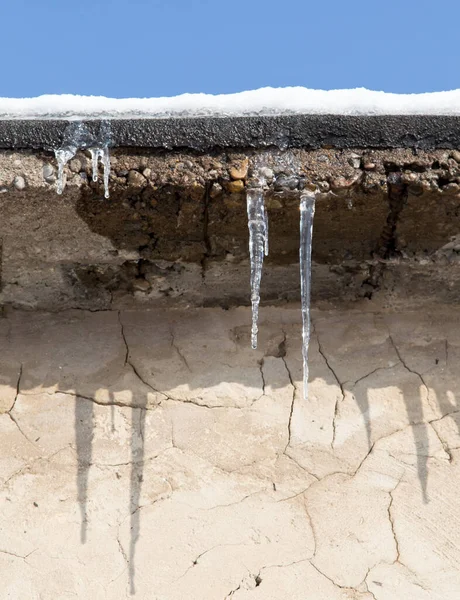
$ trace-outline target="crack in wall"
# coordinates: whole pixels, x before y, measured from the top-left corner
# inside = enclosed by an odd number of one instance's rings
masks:
[[[395,521],[391,511],[394,500],[394,496],[393,495],[396,490],[402,481],[402,476],[394,488],[388,492],[390,497],[390,501],[387,508],[388,516],[393,537],[395,545],[396,557],[395,562],[400,562],[400,555],[401,557],[399,542],[397,538],[395,527]]]
[[[319,353],[324,360],[327,367],[332,374],[340,390],[342,397],[342,401],[346,400],[345,399],[345,393],[344,388],[328,359],[325,353],[320,340],[319,335],[316,330],[316,326],[312,322],[313,328],[313,332],[315,333],[317,340]],[[338,414],[340,398],[337,398],[335,403],[333,416],[332,421],[332,433],[331,448],[333,451],[336,437],[336,421]]]
[[[318,536],[315,529],[311,515],[308,508],[308,500],[305,494],[303,497],[304,508],[310,527],[313,539],[313,552],[311,556],[308,560],[313,560],[316,555],[318,547]],[[315,486],[315,483],[311,484]]]
[[[27,563],[27,560],[29,556],[30,556],[38,550],[38,548],[35,548],[35,549],[25,555],[21,555],[4,549],[0,549],[0,554],[2,554],[16,558],[20,559]]]
[[[287,453],[287,448],[286,450],[282,452],[279,456],[285,456],[304,472],[311,476],[318,481],[320,481],[320,478],[315,474],[308,471],[302,464],[297,461],[294,457]]]
[[[407,201],[408,195],[408,189],[406,184],[404,183],[402,173],[398,171],[388,173],[387,181],[388,189],[389,212],[386,223],[379,239],[376,250],[377,257],[388,258],[396,251],[397,247],[396,230],[400,215]]]
[[[437,407],[432,404],[431,400],[430,391],[421,373],[410,368],[407,364],[400,352],[399,349],[395,343],[393,338],[389,329],[388,330],[388,334],[390,342],[394,349],[397,355],[399,360],[405,369],[409,372],[417,376],[420,380],[422,385],[425,389],[427,396],[427,401],[433,411],[436,413]]]
[[[408,187],[403,181],[402,173],[397,171],[388,172],[387,168],[387,192],[389,207],[388,216],[373,254],[375,261],[370,264],[368,277],[363,282],[362,287],[369,288],[364,297],[371,299],[374,293],[379,289],[386,267],[386,260],[392,256],[397,250],[397,245],[396,232],[401,213],[407,201],[408,195]]]
[[[251,407],[243,407],[224,405],[210,405],[200,401],[200,397],[182,399],[171,396],[167,396],[162,392],[155,392],[165,398],[159,403],[152,406],[146,405],[146,406],[118,401],[114,399],[107,401],[100,401],[93,397],[83,395],[77,391],[68,391],[58,390],[54,392],[41,391],[36,393],[27,393],[23,395],[27,396],[46,395],[52,397],[58,395],[67,395],[75,399],[79,398],[90,401],[98,406],[105,407],[114,407],[135,409],[149,411],[154,411],[161,407],[163,400],[174,403],[174,402],[193,405],[200,408],[213,409],[243,410],[247,410]],[[141,380],[143,384],[145,382]]]
[[[284,451],[285,454],[290,444],[291,440],[291,432],[292,419],[294,410],[294,406],[296,393],[296,387],[293,378],[286,360],[285,354],[281,353],[280,357],[283,362],[287,372],[290,384],[292,387],[292,399],[289,416],[287,428],[288,432],[287,441]],[[284,348],[286,349],[287,334],[283,329],[284,340],[283,338],[282,344],[284,344]]]
[[[347,590],[357,592],[356,588],[351,587],[347,586],[343,586],[337,583],[333,578],[329,576],[318,568],[314,563],[312,559],[308,561],[311,566],[322,576],[329,581],[336,587],[339,589],[343,590]]]
[[[129,365],[134,373],[141,382],[155,393],[164,397],[165,400],[169,398],[162,392],[160,392],[156,389],[148,382],[143,378],[139,372],[136,367],[130,359],[130,352],[124,329],[124,326],[121,319],[121,311],[117,311],[119,323],[120,324],[121,334],[125,347],[126,351],[125,358],[125,366]]]
[[[460,409],[456,409],[451,412],[449,412],[438,418],[432,420],[427,423],[431,424],[431,425],[440,421],[441,421],[446,418],[457,414],[460,413]]]
[[[367,592],[374,600],[378,600],[377,599],[374,594],[369,588],[369,586],[367,580],[373,568],[374,568],[378,565],[374,565],[374,566],[367,569],[367,572],[364,578],[362,584],[358,587],[364,586],[366,590],[366,594]]]
[[[395,364],[390,366],[382,367],[378,367],[374,369],[370,372],[364,375],[353,382],[349,382],[353,384],[353,388],[360,382],[364,381],[365,380],[374,374],[380,371],[384,371],[394,369],[397,365],[398,363]]]
[[[236,592],[240,590],[244,582],[244,578],[238,585],[236,588],[234,588],[225,596],[225,600],[227,600],[235,595]]]
[[[173,328],[170,328],[171,343],[171,347],[173,348],[180,359],[181,361],[189,372],[192,372],[190,367],[185,357],[181,351],[179,347],[175,342],[175,337],[174,333]]]
[[[264,358],[262,357],[263,358],[259,361],[258,361],[261,378],[262,384],[262,395],[256,400],[258,400],[264,396],[265,394],[266,385],[265,378],[263,370],[264,364]]]
[[[23,466],[14,472],[1,483],[5,489],[9,483],[14,479],[19,476],[25,473],[31,472],[32,468],[37,464],[43,461],[49,462],[56,456],[62,452],[70,448],[73,450],[73,448],[68,444],[51,454],[46,456],[41,456],[34,459],[29,463],[24,464]]]
[[[109,584],[113,583],[115,581],[125,573],[128,568],[129,570],[129,559],[119,538],[119,534],[117,532],[116,540],[121,554],[125,563],[125,567],[122,572],[109,582]]]
[[[217,548],[230,547],[244,546],[247,544],[243,542],[242,543],[232,544],[218,544],[202,552],[194,559],[193,559],[192,563],[186,570],[183,574],[178,577],[175,581],[176,582],[184,578],[193,568],[199,564],[200,559],[204,556],[217,549]]]
[[[17,400],[20,393],[20,385],[23,373],[23,366],[21,363],[20,367],[16,387],[16,393],[14,398],[13,403],[8,412],[11,412],[14,408]]]
[[[429,395],[429,389],[422,376],[419,372],[414,370],[409,367],[403,358],[389,330],[388,331],[389,339],[397,355],[399,360],[405,369],[409,372],[417,376],[420,380],[428,395]]]
[[[315,482],[310,483],[310,485],[306,488],[295,494],[291,496],[285,497],[281,499],[276,501],[278,503],[288,502],[294,500],[299,497],[304,495],[309,489],[317,480],[319,479],[315,478]]]
[[[359,589],[363,584],[366,588],[368,593],[375,597],[368,587],[367,579],[372,569],[376,567],[381,562],[379,561],[371,567],[369,567],[362,583],[356,587],[347,586],[339,584],[330,576],[321,570],[314,562],[317,551],[317,535],[315,531],[312,518],[308,510],[308,499],[304,496],[305,511],[309,521],[315,544],[313,556],[308,561],[315,570],[331,582],[335,586],[341,589],[362,593]],[[391,509],[394,499],[393,494],[401,482],[402,480],[402,476],[398,481],[393,489],[389,491],[390,501],[387,510],[389,520],[393,538],[395,543],[396,557],[395,561],[392,563],[400,562],[400,550],[398,541],[396,535],[394,519],[391,513]],[[341,473],[336,473],[325,476],[321,481],[327,478]],[[349,477],[350,480],[354,477]]]
[[[23,366],[21,363],[16,388],[16,393],[11,407],[6,413],[10,419],[15,425],[23,437],[31,444],[36,447],[35,443],[28,437],[22,429],[18,421],[12,413],[15,407],[18,398],[20,393],[20,385],[23,373]]]
[[[448,458],[448,463],[452,463],[454,459],[451,449],[450,449],[448,444],[442,438],[440,434],[434,426],[432,421],[428,422],[428,423],[438,439],[442,447]],[[456,448],[452,449],[453,450]]]

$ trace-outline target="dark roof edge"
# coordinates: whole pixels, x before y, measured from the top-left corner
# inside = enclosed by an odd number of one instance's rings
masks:
[[[354,148],[418,148],[423,149],[446,148],[460,148],[460,117],[454,116],[354,116],[332,115],[287,115],[281,116],[265,116],[151,119],[110,119],[111,146],[166,149],[187,148],[204,151],[214,148],[259,148],[274,146],[284,149],[291,148],[308,148],[335,147],[339,149]],[[65,129],[70,122],[66,120],[0,120],[0,149],[41,149],[50,150],[60,147]],[[101,120],[84,120],[85,125],[96,134],[99,129]]]

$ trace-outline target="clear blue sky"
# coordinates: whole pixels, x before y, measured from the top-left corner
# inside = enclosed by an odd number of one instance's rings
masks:
[[[92,94],[119,97],[169,96],[187,92],[227,93],[268,86],[300,85],[325,89],[359,87],[395,92],[439,91],[460,87],[460,45],[459,40],[460,0],[314,0],[122,0],[3,0],[0,15],[2,23],[0,38],[1,61],[0,96],[20,97],[54,93]]]

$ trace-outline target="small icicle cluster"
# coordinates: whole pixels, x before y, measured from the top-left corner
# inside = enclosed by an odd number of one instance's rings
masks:
[[[110,164],[109,148],[110,136],[110,124],[107,120],[101,123],[99,134],[96,138],[83,123],[79,122],[70,123],[64,133],[63,142],[60,148],[55,150],[55,156],[57,161],[58,167],[57,194],[62,194],[65,186],[64,167],[75,155],[78,149],[88,149],[92,158],[93,182],[98,180],[98,163],[100,158],[103,165],[104,171],[103,179],[104,183],[104,194],[105,198],[109,198],[109,186]]]
[[[247,208],[249,235],[250,275],[252,313],[251,345],[253,349],[257,349],[258,321],[258,316],[260,300],[260,288],[264,256],[268,256],[268,217],[264,201],[264,191],[260,188],[252,188],[247,191]]]
[[[313,191],[304,190],[301,195],[300,202],[300,248],[299,252],[300,264],[301,292],[302,330],[303,381],[304,400],[308,400],[308,377],[309,373],[308,364],[308,354],[311,324],[310,317],[311,281],[311,257],[312,245],[313,223],[315,211],[315,203],[316,195]]]

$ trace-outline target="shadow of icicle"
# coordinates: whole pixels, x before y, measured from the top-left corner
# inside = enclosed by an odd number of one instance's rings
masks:
[[[76,397],[75,402],[75,424],[76,446],[78,464],[77,479],[77,495],[81,516],[81,529],[80,538],[82,543],[86,543],[87,536],[88,518],[87,504],[88,496],[88,480],[92,457],[92,442],[94,433],[93,420],[93,407],[92,402],[82,398]]]
[[[129,573],[130,593],[135,595],[135,557],[136,545],[140,536],[140,500],[143,478],[145,447],[144,441],[147,399],[141,408],[132,408],[131,463],[130,486],[130,537],[129,560]]]

